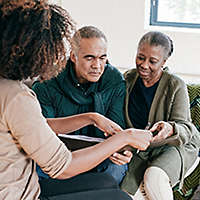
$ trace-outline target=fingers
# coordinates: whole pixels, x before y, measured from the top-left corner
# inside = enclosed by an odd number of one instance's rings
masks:
[[[115,122],[113,126],[112,126],[114,130],[118,132],[124,130],[117,124]]]
[[[162,122],[158,122],[154,124],[151,129],[148,130],[152,132],[159,131],[162,129]]]
[[[129,163],[133,155],[131,151],[124,151],[123,154],[119,153],[114,153],[111,157],[110,155],[110,160],[116,164],[121,165],[125,165],[123,164]]]
[[[157,130],[157,124],[155,124],[148,130],[152,132],[153,132]]]
[[[131,151],[125,150],[127,151],[125,151],[122,153],[128,157],[132,158],[133,155]]]
[[[159,132],[158,133],[155,137],[154,135],[153,141],[156,141],[165,139],[171,135],[173,134],[173,127],[167,122],[162,121],[157,123],[154,125],[158,128],[155,129]],[[152,131],[151,129],[150,131]]]
[[[105,136],[113,135],[122,130],[122,128],[116,123],[102,115],[98,113],[95,114],[96,118],[94,118],[94,124],[93,122],[94,126],[95,126],[105,133]]]
[[[156,141],[165,139],[167,137],[165,133],[165,131],[161,130],[163,131],[157,132],[159,133],[155,136],[154,136],[152,141]]]
[[[112,122],[111,124],[107,124],[107,127],[105,132],[104,133],[104,134],[106,137],[110,135],[113,135],[123,130],[118,124]]]
[[[109,134],[105,132],[104,131],[104,136],[107,137],[109,136]]]
[[[133,129],[132,127],[131,129],[127,129],[126,128],[125,133],[127,133],[132,136],[131,137],[129,141],[130,142],[129,145],[133,146],[133,147],[138,149],[141,150],[146,150],[150,144],[150,141],[151,143],[153,137],[151,131],[147,130]]]
[[[109,158],[114,164],[118,165],[122,165],[124,164],[115,158],[116,157],[110,156]]]

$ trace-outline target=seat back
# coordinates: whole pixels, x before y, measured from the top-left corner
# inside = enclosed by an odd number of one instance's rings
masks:
[[[179,189],[179,185],[177,184],[173,189],[174,195],[174,199],[177,200],[189,200],[193,196],[194,192],[198,186],[200,181],[200,161],[194,170],[184,179],[183,189]],[[200,84],[188,84],[187,87],[190,100],[190,108],[192,121],[200,133]]]
[[[189,85],[189,84],[187,85],[188,91],[188,92],[190,100],[190,105],[191,115],[192,121],[198,130],[200,131],[200,84],[193,84]]]

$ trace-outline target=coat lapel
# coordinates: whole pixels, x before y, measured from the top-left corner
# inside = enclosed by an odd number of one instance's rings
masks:
[[[160,98],[161,96],[166,95],[167,92],[166,87],[168,87],[168,83],[169,77],[167,72],[165,71],[164,70],[161,78],[157,89],[155,95],[150,109],[148,121],[150,125],[151,125],[160,119],[157,117],[164,114],[163,113],[159,110]],[[134,69],[127,71],[124,75],[124,76],[126,80],[126,87],[127,87],[126,91],[127,93],[125,103],[125,108],[126,122],[128,126],[129,127],[133,127],[129,117],[128,112],[129,96],[134,86],[136,81],[139,76],[136,69]],[[159,95],[162,93],[163,93],[163,95]],[[158,112],[161,112],[159,114],[158,116]],[[163,101],[162,103],[164,103]]]
[[[161,98],[166,95],[168,94],[166,94],[167,92],[166,87],[168,87],[168,83],[169,77],[168,75],[164,70],[163,73],[159,82],[159,84],[158,86],[154,97],[153,100],[150,110],[149,114],[149,118],[148,120],[151,125],[157,121],[161,119],[160,118],[159,116],[164,114],[163,111],[164,113],[163,109],[161,113],[161,109],[159,109],[160,104],[163,103]]]

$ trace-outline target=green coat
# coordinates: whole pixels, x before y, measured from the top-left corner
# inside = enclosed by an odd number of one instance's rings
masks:
[[[114,67],[106,63],[104,72],[98,82],[91,82],[84,85],[79,84],[76,78],[73,63],[69,60],[65,69],[59,76],[48,81],[41,83],[38,82],[34,83],[32,88],[36,94],[39,101],[41,105],[43,115],[47,118],[70,116],[73,115],[86,112],[96,112],[100,113],[119,124],[123,128],[125,127],[124,112],[125,88],[125,81],[121,73]],[[93,126],[88,126],[76,131],[75,130],[75,134],[87,135],[97,137],[104,137],[104,134],[99,130]]]
[[[192,123],[191,120],[189,99],[186,85],[180,78],[165,71],[164,70],[161,78],[152,103],[149,114],[148,121],[151,125],[159,121],[166,121],[173,125],[174,129],[174,134],[163,141],[152,144],[145,152],[140,152],[138,156],[135,153],[135,157],[141,157],[139,158],[133,158],[129,166],[129,170],[122,184],[122,188],[130,193],[134,194],[137,189],[138,185],[143,178],[143,173],[147,167],[151,165],[160,167],[167,172],[173,185],[179,180],[183,181],[184,174],[193,163],[196,159],[198,155],[200,144],[200,134]],[[126,122],[128,127],[133,127],[128,114],[128,107],[129,95],[133,88],[136,81],[139,76],[135,68],[131,70],[127,71],[124,75],[126,82],[127,91],[125,107]],[[144,167],[141,177],[134,174],[139,172],[136,170],[142,171],[140,166]],[[164,156],[162,157],[160,156],[164,151],[167,156],[167,160]],[[153,158],[153,162],[149,160],[149,152],[151,152],[151,159]],[[156,159],[159,156],[160,160]],[[138,170],[132,168],[137,168],[138,165]],[[138,164],[140,162],[142,163]]]

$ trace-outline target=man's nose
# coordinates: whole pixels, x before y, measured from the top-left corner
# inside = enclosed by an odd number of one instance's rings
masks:
[[[92,67],[95,68],[99,68],[101,65],[100,59],[94,59],[93,64],[92,62]]]

